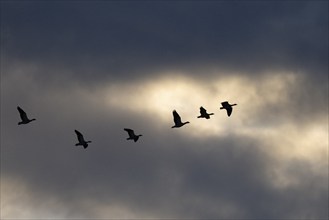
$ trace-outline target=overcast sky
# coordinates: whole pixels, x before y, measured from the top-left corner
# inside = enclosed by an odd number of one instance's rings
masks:
[[[328,219],[328,1],[322,1],[119,1],[1,1],[1,218],[58,219],[82,218],[123,219],[166,218],[185,219]],[[86,150],[76,146],[75,128],[83,133],[86,139],[93,141]],[[34,121],[26,125],[16,125],[20,120],[16,106],[23,108]],[[174,130],[172,114],[174,108],[188,124]],[[230,118],[219,106],[222,101],[237,103]],[[126,126],[143,135],[137,142],[127,141]],[[214,114],[210,120],[197,118],[201,105]]]

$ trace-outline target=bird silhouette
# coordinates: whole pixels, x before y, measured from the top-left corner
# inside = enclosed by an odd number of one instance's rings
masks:
[[[187,121],[188,122],[183,122],[182,124],[181,118],[177,112],[175,111],[177,110],[173,110],[173,118],[175,125],[170,128],[178,128],[183,126],[188,123],[191,123]]]
[[[91,143],[91,141],[85,141],[83,136],[79,131],[75,130],[75,132],[77,136],[79,143],[75,144],[75,146],[83,146],[85,150],[88,146],[88,143]]]
[[[214,113],[207,113],[206,109],[201,106],[200,109],[200,116],[196,117],[199,118],[203,118],[210,119],[210,115],[214,115]]]
[[[134,140],[135,143],[139,138],[139,137],[143,135],[139,134],[140,135],[135,135],[134,130],[128,128],[124,128],[124,130],[128,133],[129,137],[128,136],[127,140]]]
[[[221,103],[222,107],[219,108],[222,109],[226,109],[228,117],[229,116],[230,116],[232,112],[233,108],[231,107],[236,105],[238,104],[229,104],[228,101],[223,102]]]
[[[28,118],[26,112],[18,106],[17,107],[18,112],[19,110],[20,117],[22,121],[17,123],[19,124],[17,125],[26,124],[27,124],[31,122],[32,121],[36,120],[35,118],[31,119]]]

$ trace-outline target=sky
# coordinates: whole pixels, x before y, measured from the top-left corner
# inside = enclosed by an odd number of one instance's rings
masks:
[[[1,1],[1,219],[281,219],[328,219],[328,214],[328,16],[328,1],[61,1]],[[25,125],[16,125],[20,120],[16,106],[23,108],[34,121]],[[189,125],[172,129],[174,108]],[[76,129],[83,133],[86,140],[92,141],[86,149],[77,146]],[[129,141],[123,128],[130,128],[143,135],[137,142]],[[200,105],[215,114],[209,120],[197,118]],[[219,106],[224,100],[236,104],[230,117]]]

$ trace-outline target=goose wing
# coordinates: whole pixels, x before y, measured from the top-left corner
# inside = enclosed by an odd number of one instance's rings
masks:
[[[224,108],[229,108],[230,107],[230,103],[229,105],[228,101],[223,102],[221,103]]]
[[[200,109],[200,113],[202,116],[207,115],[206,109],[201,106]]]
[[[174,123],[177,124],[181,124],[181,118],[177,112],[176,111],[176,110],[173,111]]]
[[[134,130],[126,128],[123,129],[127,132],[128,132],[129,137],[134,137],[135,136],[134,131]]]
[[[231,106],[227,106],[229,107],[226,107],[227,115],[230,116],[232,112],[233,108]]]
[[[75,132],[77,136],[78,140],[80,143],[84,143],[85,142],[84,139],[83,135],[78,131],[76,129]]]
[[[19,112],[20,116],[23,122],[24,121],[28,121],[28,119],[27,115],[23,109],[22,109],[18,106],[17,105],[17,109]]]

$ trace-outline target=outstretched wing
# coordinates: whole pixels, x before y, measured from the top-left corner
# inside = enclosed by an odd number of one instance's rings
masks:
[[[226,108],[230,107],[229,103],[227,102],[229,101],[226,101],[221,103],[224,108]]]
[[[173,111],[174,123],[176,124],[180,124],[181,122],[181,118],[177,112],[176,111],[176,110]]]
[[[22,120],[23,121],[27,121],[28,119],[27,115],[24,110],[23,110],[18,106],[17,105],[17,109],[19,112],[20,116]]]
[[[200,109],[200,113],[203,117],[203,115],[207,115],[206,109],[201,106]]]
[[[131,137],[134,137],[135,135],[133,130],[132,129],[124,128],[125,131],[129,133],[127,134]]]
[[[230,116],[232,112],[233,108],[231,106],[227,106],[229,107],[226,107],[227,115]]]
[[[85,142],[84,139],[83,135],[78,131],[76,129],[75,132],[77,136],[79,142],[81,143]]]

